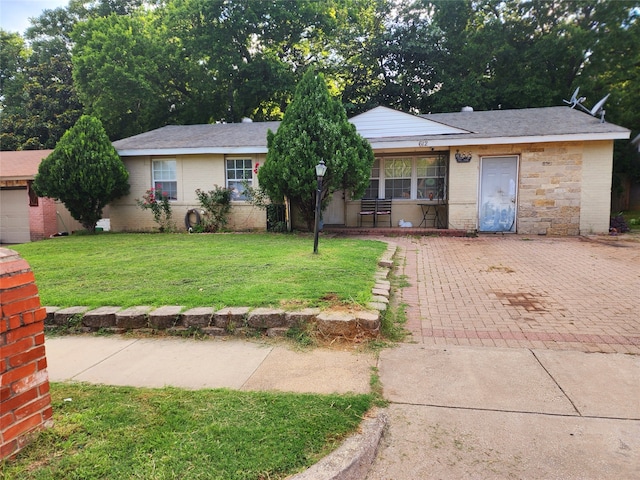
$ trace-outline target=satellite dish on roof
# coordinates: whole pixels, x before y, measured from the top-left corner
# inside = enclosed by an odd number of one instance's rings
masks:
[[[571,106],[572,109],[577,106],[583,111],[595,117],[600,116],[601,123],[604,123],[604,119],[605,111],[603,108],[604,104],[610,95],[608,94],[595,104],[593,108],[590,110],[583,105],[583,103],[586,99],[586,97],[578,97],[579,91],[579,87],[575,89],[570,100],[563,100],[563,102]]]
[[[573,108],[576,106],[578,106],[582,107],[582,102],[586,101],[586,97],[578,97],[580,87],[577,87],[573,93],[572,97],[569,101],[565,100],[563,100],[563,102],[569,105]]]
[[[610,95],[611,94],[607,94],[606,96],[602,98],[599,102],[597,102],[590,112],[591,116],[596,116],[602,113],[603,118],[604,116],[604,109],[602,108],[604,104]]]

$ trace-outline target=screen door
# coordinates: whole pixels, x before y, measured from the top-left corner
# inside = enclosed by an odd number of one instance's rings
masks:
[[[481,176],[479,210],[479,232],[516,232],[517,181],[518,157],[512,156],[502,157],[483,157],[481,161]]]

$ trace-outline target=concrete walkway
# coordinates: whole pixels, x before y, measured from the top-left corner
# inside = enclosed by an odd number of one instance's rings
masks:
[[[188,389],[227,388],[242,390],[274,390],[307,393],[368,393],[371,369],[376,363],[374,356],[342,350],[314,349],[306,351],[295,351],[283,345],[273,345],[236,339],[213,339],[201,340],[170,338],[128,338],[124,336],[93,336],[78,335],[47,338],[46,343],[49,377],[52,382],[77,381],[100,384],[149,387],[175,386]]]
[[[388,428],[374,464],[366,478],[370,480],[459,479],[640,479],[640,357],[620,354],[588,354],[584,352],[453,346],[439,347],[415,344],[384,351],[381,356],[380,376],[385,396],[392,403],[388,409]]]

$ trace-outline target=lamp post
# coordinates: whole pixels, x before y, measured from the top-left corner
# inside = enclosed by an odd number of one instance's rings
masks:
[[[317,190],[316,194],[315,217],[314,240],[314,254],[318,254],[319,223],[320,213],[321,207],[322,185],[323,178],[326,172],[327,168],[323,159],[318,163],[315,168],[317,177]]]

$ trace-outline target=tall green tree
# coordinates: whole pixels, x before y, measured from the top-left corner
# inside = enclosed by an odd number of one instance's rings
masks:
[[[344,189],[355,198],[361,197],[368,184],[374,157],[370,144],[356,132],[355,128],[348,120],[344,109],[340,102],[330,97],[323,75],[310,70],[305,73],[296,90],[294,98],[287,110],[277,132],[268,131],[268,152],[265,164],[259,169],[258,178],[261,186],[273,200],[287,199],[300,210],[309,230],[313,229],[317,188],[315,166],[323,159],[327,167],[321,194],[321,209],[325,208],[330,195],[337,190]]]
[[[102,216],[103,208],[112,201],[129,193],[128,172],[106,134],[99,120],[93,117],[85,115],[79,119],[75,125],[64,134],[52,153],[41,162],[33,186],[39,196],[54,198],[63,202],[73,217],[77,220],[90,232],[95,232],[96,223]]]
[[[112,14],[127,15],[143,4],[143,0],[70,0],[68,6],[44,11],[41,15],[33,19],[23,38],[17,34],[12,34],[13,46],[17,40],[27,46],[21,51],[6,46],[5,32],[2,38],[2,57],[12,56],[7,65],[20,65],[19,75],[11,77],[9,82],[2,89],[2,114],[0,118],[0,149],[5,150],[16,150],[53,148],[67,130],[72,127],[81,115],[83,109],[72,78],[72,43],[71,32],[80,21]]]
[[[156,32],[151,15],[143,13],[136,13],[125,16],[112,14],[107,17],[97,17],[78,24],[72,33],[75,44],[73,51],[73,77],[80,98],[88,113],[100,118],[110,138],[118,139],[155,128],[166,123],[171,113],[170,99],[166,94],[171,82],[169,71],[171,67],[160,34]]]

